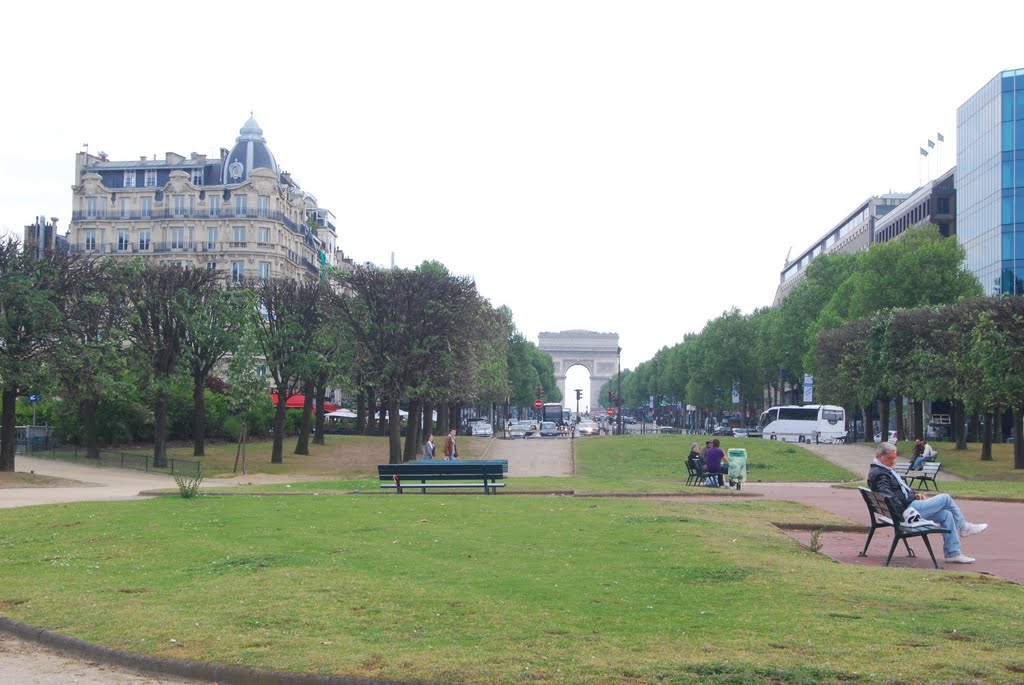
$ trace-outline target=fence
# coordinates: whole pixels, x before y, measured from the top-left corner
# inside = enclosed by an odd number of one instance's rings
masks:
[[[33,457],[137,470],[149,472],[195,476],[201,476],[201,461],[167,457],[165,466],[155,466],[153,455],[132,453],[121,450],[99,450],[99,458],[88,458],[85,449],[77,446],[59,446],[44,438],[16,440],[16,454]]]

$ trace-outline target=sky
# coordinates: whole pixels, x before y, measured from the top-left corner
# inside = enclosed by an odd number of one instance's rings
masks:
[[[717,3],[561,1],[201,3],[185,0],[160,8],[115,0],[99,5],[45,1],[11,5],[0,28],[4,105],[0,113],[0,232],[17,234],[38,215],[58,217],[61,234],[69,224],[75,154],[84,148],[117,160],[229,149],[252,112],[280,166],[336,215],[340,248],[356,262],[413,267],[425,260],[440,260],[454,273],[473,277],[483,297],[511,309],[518,329],[535,343],[539,332],[581,329],[619,334],[623,370],[634,367],[734,307],[745,313],[771,305],[787,254],[796,257],[871,195],[910,191],[956,164],[956,108],[1002,70],[1024,67],[1024,4],[1004,2],[721,2]],[[945,138],[926,159],[918,152],[941,131]]]

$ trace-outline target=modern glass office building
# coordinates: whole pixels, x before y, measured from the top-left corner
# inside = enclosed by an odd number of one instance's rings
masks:
[[[966,268],[977,276],[988,294],[1024,294],[1024,68],[1000,73],[957,109],[957,234],[966,251]]]

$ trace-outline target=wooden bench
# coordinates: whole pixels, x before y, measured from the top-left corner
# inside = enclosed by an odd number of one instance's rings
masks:
[[[425,495],[428,488],[483,488],[485,494],[495,494],[498,487],[505,487],[505,482],[495,482],[503,479],[508,468],[506,460],[455,460],[451,461],[424,461],[377,465],[382,489],[393,489],[399,494],[408,489],[418,489]]]
[[[941,462],[925,462],[922,466],[921,472],[909,476],[908,483],[913,488],[915,480],[924,490],[931,490],[929,483],[935,485],[935,491],[939,490],[937,484],[936,477],[941,467]]]
[[[894,539],[885,563],[888,567],[898,543],[902,540],[911,558],[917,556],[909,546],[907,538],[922,537],[936,569],[938,564],[927,536],[934,533],[949,533],[950,530],[935,524],[912,526],[903,522],[902,508],[899,502],[893,497],[876,493],[865,487],[859,487],[860,491],[867,507],[871,521],[871,526],[864,549],[858,555],[865,558],[874,533],[877,528],[891,527],[894,531]]]
[[[897,473],[906,483],[911,465],[911,462],[901,462],[893,464],[892,470]]]

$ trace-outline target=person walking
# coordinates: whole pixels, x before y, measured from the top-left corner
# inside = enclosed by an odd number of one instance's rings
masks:
[[[422,461],[430,461],[434,459],[435,453],[435,447],[432,433],[428,433],[424,447],[422,457],[421,456]]]
[[[456,439],[456,429],[452,428],[444,443],[443,452],[445,460],[456,460],[458,457]]]

